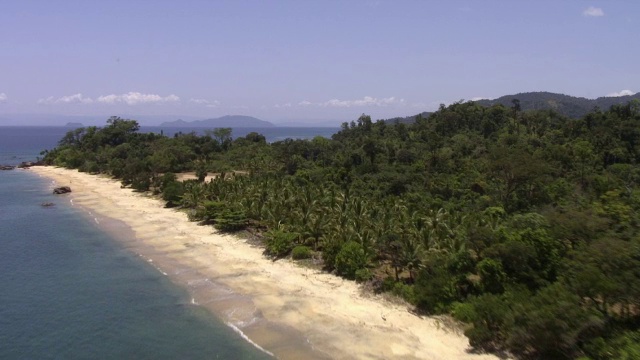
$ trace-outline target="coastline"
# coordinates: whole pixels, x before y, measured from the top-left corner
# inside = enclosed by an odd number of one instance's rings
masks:
[[[119,224],[117,229],[107,227],[106,231],[129,232],[128,236],[119,237],[125,246],[152,264],[175,283],[187,289],[192,296],[192,304],[206,308],[255,345],[282,359],[306,358],[431,359],[496,359],[494,355],[468,353],[468,340],[461,334],[447,329],[436,319],[419,317],[410,313],[405,306],[390,303],[375,295],[362,293],[357,284],[317,270],[301,267],[288,260],[274,262],[262,256],[262,250],[234,236],[218,234],[212,227],[189,222],[185,214],[171,209],[165,209],[162,202],[130,189],[121,189],[119,182],[103,176],[90,175],[73,170],[49,167],[32,167],[29,171],[54,181],[57,186],[70,186],[74,192],[65,196],[76,205],[88,209],[98,224],[103,219],[113,219],[127,225],[126,230]]]

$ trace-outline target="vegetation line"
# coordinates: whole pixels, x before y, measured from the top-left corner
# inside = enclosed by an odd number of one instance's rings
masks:
[[[406,299],[422,313],[449,314],[466,323],[465,332],[474,348],[507,353],[520,358],[561,359],[640,359],[640,216],[640,107],[637,101],[593,111],[578,119],[570,119],[551,110],[523,111],[517,98],[508,106],[498,104],[487,108],[473,102],[457,103],[424,117],[418,115],[414,124],[375,122],[365,115],[347,125],[331,139],[287,140],[268,144],[260,133],[233,139],[231,129],[215,129],[201,136],[180,133],[171,138],[151,133],[139,133],[137,121],[111,117],[104,128],[90,127],[69,131],[56,148],[44,153],[44,162],[92,173],[105,173],[121,179],[123,185],[161,195],[169,207],[185,207],[191,219],[229,232],[249,230],[264,242],[266,254],[276,260],[283,257],[314,263],[343,277],[369,283],[377,291],[393,293]],[[198,179],[178,181],[177,173],[193,171]],[[211,172],[218,176],[205,182]]]

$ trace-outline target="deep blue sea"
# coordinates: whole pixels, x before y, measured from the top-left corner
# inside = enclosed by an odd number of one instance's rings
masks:
[[[100,228],[77,208],[51,194],[50,183],[26,170],[0,171],[0,359],[263,359],[269,357],[251,345],[207,311],[191,304],[186,291],[174,285],[155,268],[127,249]],[[23,161],[34,160],[42,149],[52,149],[69,128],[60,127],[0,127],[0,164],[17,164]],[[330,135],[338,129],[269,128],[268,141],[277,141],[287,137],[306,138]],[[41,207],[43,202],[55,202],[54,207]],[[234,131],[234,137],[245,136],[238,131]]]

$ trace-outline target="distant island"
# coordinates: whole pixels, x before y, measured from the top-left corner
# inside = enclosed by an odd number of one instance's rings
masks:
[[[65,127],[79,128],[84,127],[84,124],[77,122],[67,122],[65,125]]]
[[[255,127],[274,127],[275,125],[267,121],[261,120],[251,116],[233,115],[227,115],[221,117],[202,120],[192,121],[177,120],[175,121],[161,123],[160,126],[167,127],[230,127],[234,128]]]

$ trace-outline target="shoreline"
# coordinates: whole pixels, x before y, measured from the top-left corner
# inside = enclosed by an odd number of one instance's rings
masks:
[[[74,204],[87,210],[106,231],[123,234],[119,237],[126,247],[150,263],[179,286],[187,289],[193,305],[204,307],[255,346],[282,359],[366,358],[371,359],[401,358],[406,359],[498,359],[493,355],[468,353],[468,340],[460,333],[447,329],[435,318],[421,318],[409,312],[406,306],[391,303],[376,295],[363,293],[356,283],[317,270],[301,267],[286,259],[274,262],[262,255],[262,250],[235,236],[219,234],[211,226],[201,226],[189,221],[184,213],[163,207],[163,202],[129,189],[121,189],[119,182],[101,175],[91,175],[73,170],[50,167],[32,167],[29,171],[54,181],[57,186],[70,186],[73,192],[66,196]],[[99,218],[113,219],[114,229],[110,219],[101,225]]]

